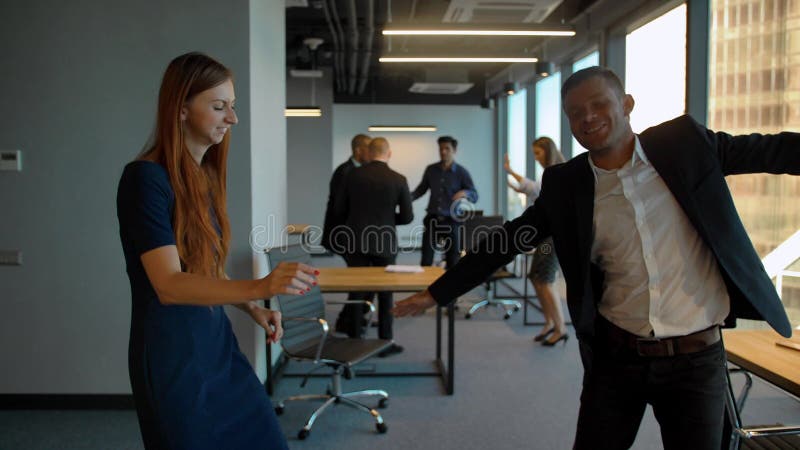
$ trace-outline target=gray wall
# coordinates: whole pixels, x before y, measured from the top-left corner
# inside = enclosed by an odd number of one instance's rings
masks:
[[[284,117],[285,97],[285,85],[284,66],[275,62],[285,60],[285,11],[283,3],[266,0],[250,0],[250,91],[251,133],[251,174],[252,185],[249,192],[252,211],[250,219],[254,250],[271,245],[284,237],[281,232],[286,224],[287,206],[287,163],[286,144],[287,140],[286,121]],[[228,312],[235,325],[241,348],[253,351],[247,355],[255,355],[254,365],[262,382],[266,376],[266,344],[264,332],[247,317],[239,312]],[[261,278],[268,273],[266,260],[262,252],[255,251],[250,254],[253,264],[253,276]],[[273,344],[273,355],[277,358],[280,352],[279,345]],[[240,336],[248,336],[251,340],[246,344]]]
[[[199,49],[216,57],[235,71],[240,123],[234,128],[229,163],[229,209],[233,237],[228,272],[234,278],[252,277],[254,270],[248,235],[255,220],[253,204],[259,201],[276,202],[274,211],[285,212],[277,198],[286,195],[285,181],[278,176],[270,187],[275,193],[258,199],[255,188],[264,189],[263,180],[252,182],[250,142],[264,144],[262,134],[251,134],[250,43],[250,4],[245,0],[230,1],[220,13],[219,3],[205,0],[164,2],[146,0],[139,2],[11,2],[3,6],[4,25],[0,31],[0,49],[4,62],[0,77],[7,109],[0,124],[0,149],[22,149],[25,170],[21,173],[0,172],[0,191],[4,207],[0,224],[0,249],[22,249],[24,256],[23,267],[0,266],[0,355],[4,364],[0,376],[0,393],[130,393],[127,371],[127,352],[130,311],[130,292],[119,241],[115,205],[116,186],[124,164],[133,159],[142,147],[153,126],[159,80],[170,58],[187,51]],[[260,56],[266,61],[283,61],[283,3],[255,2],[263,18],[276,17],[281,26],[255,39],[279,43],[266,47],[280,54]],[[258,338],[240,312],[231,314],[244,351],[254,360]],[[277,155],[278,162],[285,162],[285,121],[267,126],[276,139],[259,151]],[[257,101],[274,105],[273,112],[283,108],[283,67],[261,83],[273,82],[269,99],[260,96]]]
[[[332,129],[333,103],[332,73],[330,69],[324,68],[324,78],[314,80],[316,105],[322,109],[322,117],[301,117],[287,118],[287,131],[288,187],[290,194],[290,201],[288,205],[288,223],[314,224],[322,227],[328,194],[328,183],[332,173],[331,165],[332,155]],[[311,80],[306,78],[293,78],[287,74],[286,80],[287,90],[287,106],[311,106]]]

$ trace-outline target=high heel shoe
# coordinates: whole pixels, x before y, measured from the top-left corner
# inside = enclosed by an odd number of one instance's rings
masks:
[[[536,342],[540,342],[544,340],[551,334],[555,331],[555,328],[550,328],[549,330],[542,332],[541,333],[536,335],[533,339]]]
[[[552,341],[550,340],[545,340],[541,342],[541,345],[550,347],[554,346],[561,341],[564,341],[564,345],[566,345],[566,343],[569,337],[569,334],[565,333]]]

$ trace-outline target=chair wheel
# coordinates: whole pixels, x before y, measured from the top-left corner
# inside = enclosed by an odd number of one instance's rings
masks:
[[[472,315],[468,313],[467,314],[466,313],[464,317],[465,319],[469,319],[473,316]]]
[[[508,320],[511,316],[511,314],[507,313],[503,316],[504,320]]]
[[[304,440],[310,433],[310,431],[304,428],[299,431],[297,436],[299,440]]]
[[[388,429],[387,425],[384,423],[377,423],[376,426],[377,431],[382,434],[386,433]]]
[[[280,415],[283,414],[284,410],[285,409],[281,406],[276,406],[274,409],[276,415]]]
[[[378,406],[379,408],[383,408],[387,407],[388,403],[388,398],[381,398],[379,401]]]
[[[514,306],[513,310],[516,312],[518,312],[520,309],[520,307],[518,306]]]

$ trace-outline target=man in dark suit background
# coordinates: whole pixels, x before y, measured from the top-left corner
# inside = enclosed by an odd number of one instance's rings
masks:
[[[337,215],[344,218],[347,231],[352,234],[352,247],[343,255],[349,266],[383,266],[394,264],[398,250],[398,241],[396,231],[396,225],[408,224],[414,219],[409,188],[405,177],[389,168],[388,163],[391,156],[391,150],[387,139],[378,137],[371,140],[369,147],[369,162],[351,171],[346,179],[343,191],[336,198],[334,209]],[[363,312],[362,305],[346,305],[340,314],[336,329],[345,332],[352,337],[361,336]],[[392,292],[379,292],[378,297],[378,336],[383,339],[393,339],[391,309],[393,305]],[[395,344],[382,352],[381,356],[402,352],[402,347]],[[369,293],[358,296],[362,299],[371,300],[374,294]]]
[[[344,181],[348,173],[354,168],[359,167],[367,161],[371,138],[363,134],[358,134],[351,139],[351,150],[352,154],[350,158],[336,168],[331,178],[329,185],[329,196],[325,214],[321,245],[332,253],[342,255],[345,249],[346,242],[336,242],[334,232],[340,227],[344,225],[345,218],[336,215],[333,207],[337,195],[344,189]]]
[[[647,404],[652,406],[666,449],[719,449],[723,433],[725,380],[725,357],[719,325],[735,325],[735,318],[765,320],[782,335],[791,336],[791,327],[781,303],[741,223],[724,179],[726,175],[761,172],[800,174],[800,133],[736,136],[708,130],[686,115],[634,135],[629,120],[635,101],[625,94],[620,80],[612,71],[594,66],[574,73],[562,87],[563,106],[574,136],[589,152],[545,171],[540,198],[518,218],[508,223],[426,290],[398,303],[394,315],[418,314],[436,304],[446,305],[519,253],[528,251],[551,235],[567,283],[567,301],[578,339],[585,372],[574,449],[623,449],[632,446]]]
[[[321,242],[322,246],[332,253],[342,256],[349,267],[350,265],[346,254],[352,251],[352,237],[345,225],[345,217],[338,214],[334,207],[338,197],[343,195],[347,175],[354,169],[361,166],[369,161],[369,145],[372,137],[362,134],[356,134],[351,141],[351,157],[337,167],[332,176],[329,185],[329,196],[325,216]],[[335,330],[356,337],[357,330],[350,323],[353,316],[352,307],[347,307],[341,311],[335,326]],[[363,295],[357,293],[351,293],[347,298],[351,300],[358,299]]]

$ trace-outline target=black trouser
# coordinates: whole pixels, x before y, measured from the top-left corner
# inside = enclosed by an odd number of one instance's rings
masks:
[[[360,337],[363,332],[363,323],[364,315],[368,310],[365,304],[346,304],[340,313],[338,320],[342,322],[349,337]],[[393,339],[392,329],[393,319],[391,312],[393,305],[393,292],[383,291],[378,293],[378,336],[382,339]],[[395,263],[396,256],[389,257],[369,255],[361,253],[343,255],[348,267],[386,266]],[[348,297],[349,300],[360,300],[373,301],[375,292],[351,292]]]
[[[425,228],[423,234],[421,266],[429,266],[433,264],[434,248],[439,242],[443,242],[446,257],[446,269],[453,267],[458,262],[460,255],[459,222],[455,221],[451,217],[429,214],[422,220]]]
[[[723,346],[721,340],[696,353],[659,357],[640,357],[634,350],[612,345],[599,334],[592,346],[591,362],[585,374],[574,449],[627,449],[632,446],[647,404],[651,404],[655,416],[660,426],[663,445],[666,450],[679,449],[720,449],[725,408],[726,366]]]

